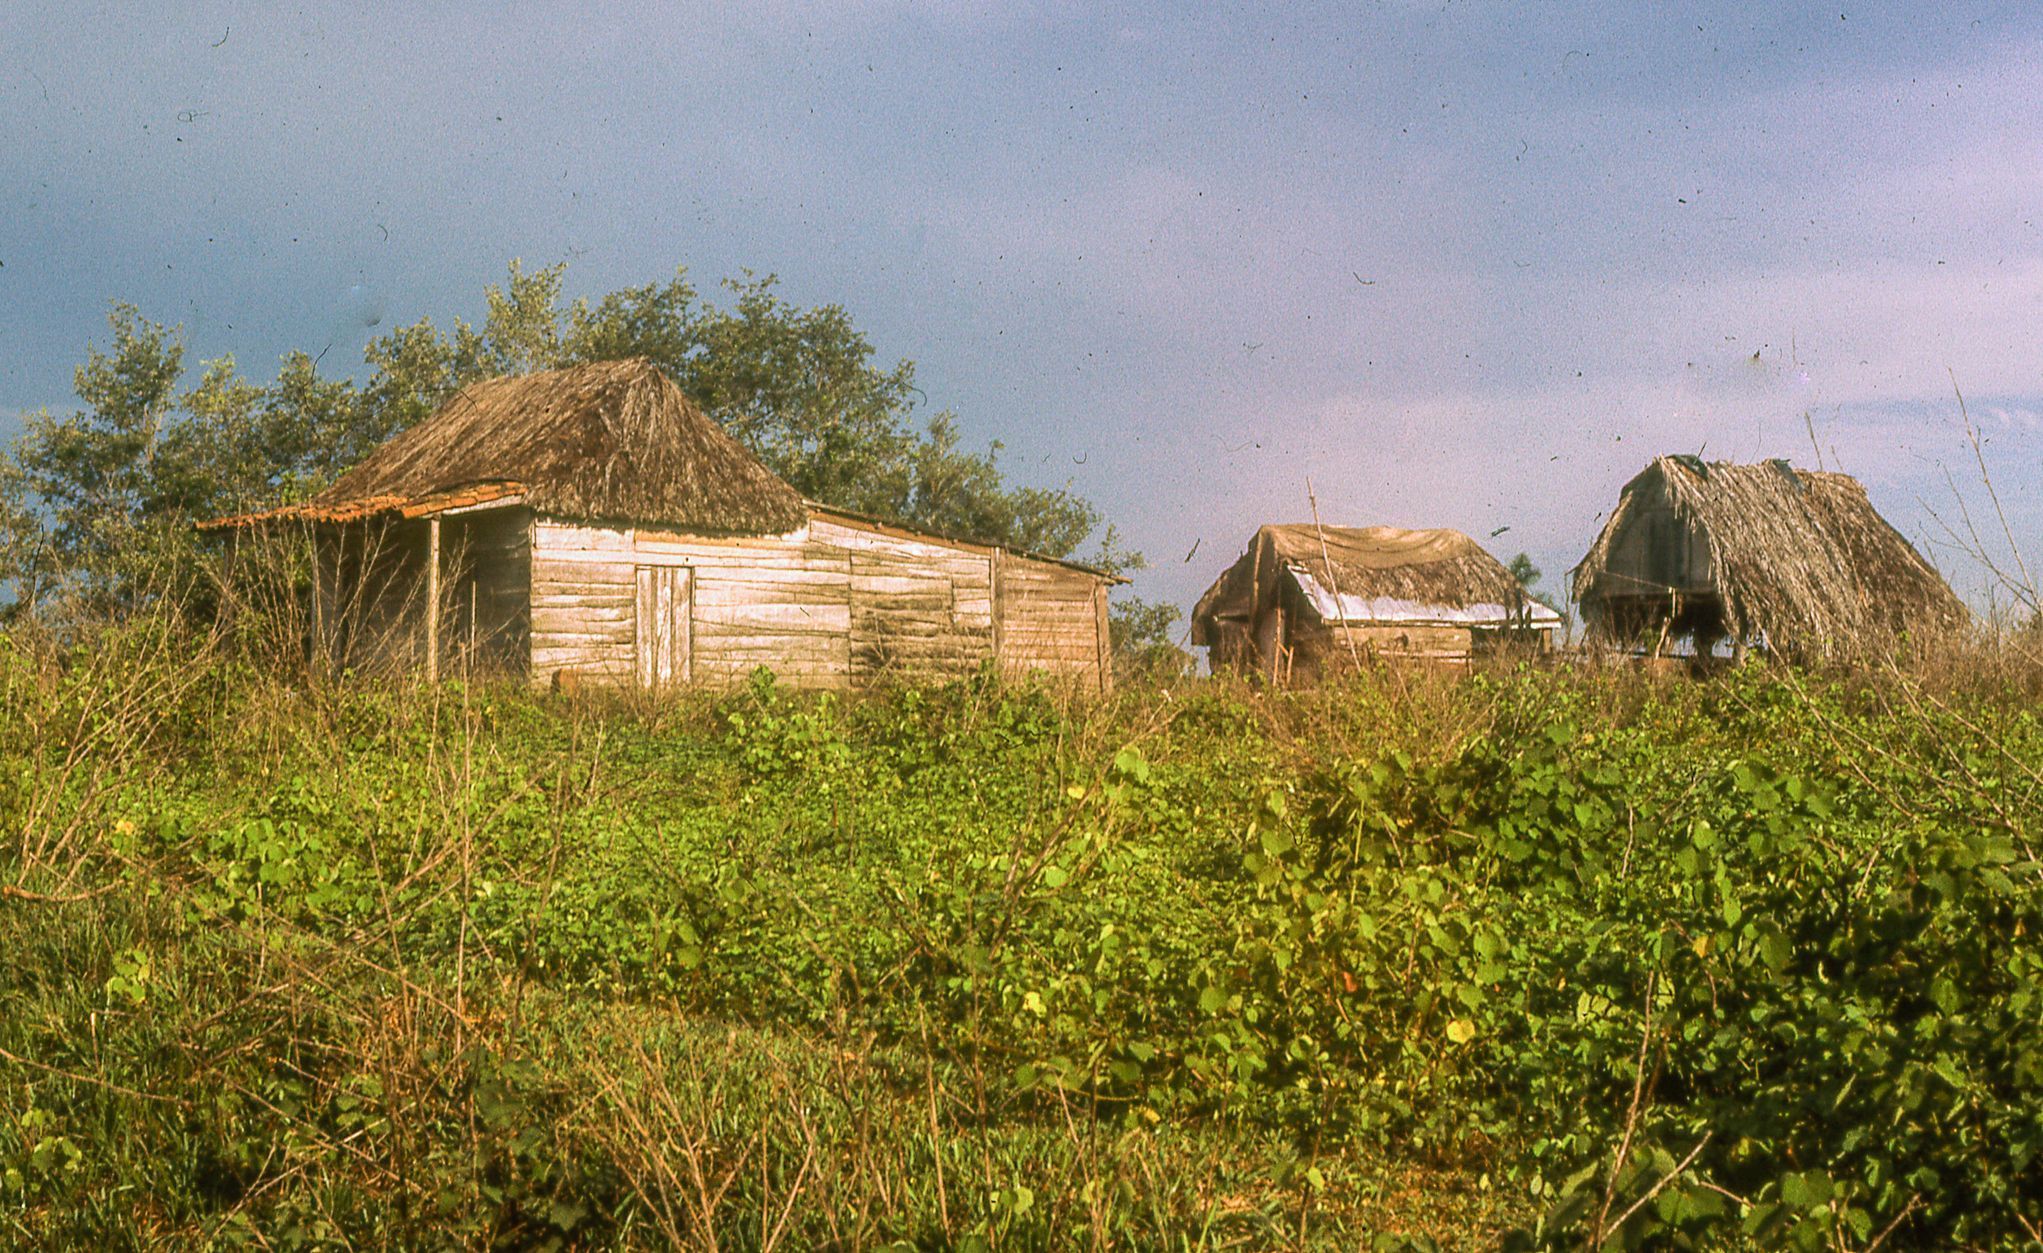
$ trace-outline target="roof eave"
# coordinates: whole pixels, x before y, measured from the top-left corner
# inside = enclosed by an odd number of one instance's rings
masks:
[[[1123,576],[1096,566],[1017,547],[949,533],[901,522],[895,519],[804,498],[803,505],[811,515],[823,514],[901,533],[909,537],[927,539],[951,545],[991,552],[995,550],[1032,560],[1058,565],[1097,577],[1113,586],[1126,585],[1131,581]]]
[[[297,521],[318,525],[344,525],[376,519],[411,520],[435,516],[448,516],[522,506],[527,502],[523,483],[499,482],[465,486],[409,499],[392,495],[322,503],[306,502],[253,512],[210,519],[196,524],[200,532],[235,530],[281,522]]]

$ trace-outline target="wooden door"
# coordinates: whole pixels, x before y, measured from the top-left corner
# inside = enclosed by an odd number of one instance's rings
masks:
[[[692,569],[678,566],[636,566],[635,657],[637,685],[652,692],[685,685],[691,678]]]

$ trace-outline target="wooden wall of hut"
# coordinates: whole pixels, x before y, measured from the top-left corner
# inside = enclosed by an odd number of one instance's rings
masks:
[[[869,688],[894,680],[966,675],[995,655],[1007,672],[1043,670],[1103,688],[1108,672],[1101,580],[1063,566],[981,547],[949,543],[847,519],[819,517],[793,536],[709,539],[649,529],[580,526],[541,519],[534,524],[531,554],[531,679],[546,685],[563,673],[579,681],[623,684],[639,681],[638,646],[662,625],[645,621],[649,602],[638,594],[643,570],[685,568],[685,632],[668,625],[658,638],[687,640],[686,680],[697,685],[733,686],[763,665],[792,687],[833,689]]]
[[[423,521],[371,522],[321,529],[314,540],[313,651],[339,667],[370,672],[396,672],[423,667],[428,524]]]
[[[1077,675],[1107,687],[1111,666],[1107,619],[1107,587],[1099,579],[1066,567],[1004,553],[997,558],[999,595],[998,653],[1004,672],[1015,673],[1039,670],[1058,675]]]
[[[872,687],[896,678],[953,677],[970,673],[994,653],[994,560],[987,554],[839,522],[816,520],[810,525],[810,543],[819,549],[825,562],[844,562],[848,578],[850,684],[855,687]]]
[[[1327,674],[1354,670],[1357,657],[1451,665],[1466,665],[1472,650],[1472,637],[1469,627],[1415,623],[1372,626],[1333,627],[1316,620],[1296,621],[1290,633],[1291,658],[1288,678],[1299,683],[1315,680]]]
[[[494,509],[444,517],[441,523],[440,652],[442,673],[524,674],[529,660],[532,514],[525,509]]]
[[[1253,635],[1244,627],[1229,627],[1217,636],[1211,657],[1215,670],[1226,667],[1282,683],[1307,684],[1353,669],[1371,659],[1459,667],[1480,656],[1514,653],[1536,654],[1552,650],[1553,630],[1548,627],[1477,626],[1466,624],[1421,621],[1342,625],[1322,621],[1293,580],[1279,579],[1271,605],[1263,609]]]
[[[496,510],[441,518],[438,554],[440,576],[436,583],[427,574],[433,551],[433,520],[371,521],[318,529],[310,647],[339,666],[373,673],[427,668],[426,628],[429,618],[438,622],[438,648],[434,659],[442,675],[475,672],[523,674],[528,663],[530,514],[520,510]],[[439,614],[427,614],[427,597],[438,594]]]

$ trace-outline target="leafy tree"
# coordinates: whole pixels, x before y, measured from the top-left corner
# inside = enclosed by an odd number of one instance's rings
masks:
[[[695,347],[674,375],[691,397],[804,495],[845,507],[922,521],[912,515],[915,436],[904,420],[913,405],[913,366],[905,360],[886,370],[874,364],[872,348],[841,307],[829,305],[803,310],[784,303],[773,291],[775,279],[749,277],[726,285],[736,298],[733,309],[700,309],[691,324]]]
[[[918,398],[912,362],[877,365],[874,348],[840,305],[800,308],[779,297],[776,276],[748,274],[721,284],[732,300],[728,308],[704,303],[682,269],[670,280],[561,304],[565,264],[529,271],[513,261],[505,284],[486,289],[487,317],[479,330],[459,321],[448,338],[425,320],[371,343],[366,356],[378,370],[365,389],[382,428],[394,433],[431,413],[459,387],[482,377],[636,356],[651,359],[709,414],[805,496],[831,504],[1059,556],[1072,553],[1099,524],[1098,511],[1069,491],[1009,486],[997,466],[998,443],[982,455],[961,448],[954,414],[939,412],[918,431],[910,420]]]
[[[426,319],[371,342],[364,351],[365,361],[374,370],[362,393],[367,422],[362,434],[368,448],[430,416],[465,383],[482,374],[464,376],[454,349]],[[461,325],[456,334],[468,329]]]
[[[1559,608],[1549,594],[1533,590],[1543,576],[1541,571],[1533,562],[1527,553],[1521,552],[1510,559],[1506,566],[1507,570],[1526,590],[1531,600],[1559,613]]]
[[[164,428],[150,472],[151,513],[190,516],[268,494],[271,468],[279,458],[264,442],[260,408],[264,390],[240,375],[231,356],[205,363],[199,384],[177,399],[180,418]]]
[[[985,455],[960,448],[955,416],[946,410],[930,419],[925,435],[913,449],[910,497],[899,512],[937,530],[1001,538],[1015,548],[1061,556],[1074,552],[1101,520],[1099,513],[1087,502],[1064,490],[1006,486],[995,460],[1002,445],[996,441]]]
[[[560,297],[567,269],[563,262],[527,275],[517,258],[510,263],[508,283],[502,287],[491,285],[484,291],[487,315],[480,333],[459,322],[454,342],[454,365],[464,382],[474,378],[521,374],[562,364]]]
[[[1127,675],[1182,675],[1191,672],[1196,664],[1194,657],[1176,643],[1177,628],[1183,617],[1183,611],[1175,604],[1129,596],[1113,601],[1110,611],[1110,636],[1118,672]]]
[[[11,451],[0,451],[0,589],[10,589],[14,606],[32,607],[42,602],[58,564],[49,542],[49,531],[35,509],[28,475]]]
[[[142,319],[135,307],[116,303],[108,318],[114,336],[109,352],[88,344],[87,360],[74,374],[74,388],[86,407],[68,418],[55,418],[46,411],[34,414],[0,467],[6,551],[0,554],[0,575],[14,586],[17,600],[34,601],[55,585],[67,571],[99,563],[131,544],[139,521],[164,511],[165,493],[178,491],[181,474],[167,472],[158,455],[166,427],[178,407],[177,385],[182,372],[183,346],[172,331]]]
[[[669,282],[616,290],[593,302],[579,297],[568,310],[564,354],[570,360],[584,361],[646,356],[679,378],[697,347],[694,328],[697,292],[687,280],[684,269],[679,269]]]
[[[400,429],[395,420],[402,414],[378,402],[376,391],[359,392],[349,380],[321,378],[315,360],[300,350],[285,356],[276,381],[261,394],[258,438],[271,455],[272,477],[264,484],[276,497],[297,498],[322,488]],[[376,380],[388,380],[388,372],[379,369]]]

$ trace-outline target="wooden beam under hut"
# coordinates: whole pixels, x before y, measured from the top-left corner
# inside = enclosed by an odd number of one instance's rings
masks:
[[[436,514],[429,518],[427,550],[425,621],[425,651],[427,681],[436,681],[439,675],[440,580],[441,518]]]

